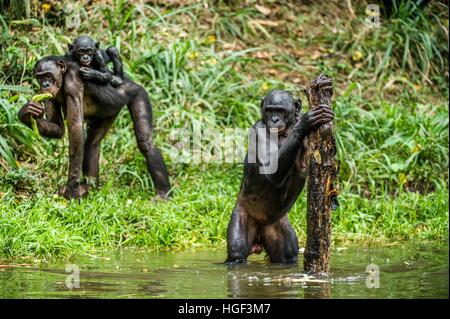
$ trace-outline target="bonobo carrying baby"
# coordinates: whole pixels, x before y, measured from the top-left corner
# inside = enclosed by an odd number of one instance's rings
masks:
[[[322,105],[311,111],[300,115],[301,100],[294,100],[289,92],[281,90],[274,90],[261,100],[261,120],[255,123],[251,131],[254,138],[249,138],[249,148],[245,160],[243,178],[236,205],[232,213],[227,232],[228,257],[227,263],[245,262],[250,254],[261,252],[264,248],[272,262],[288,263],[297,262],[299,248],[296,234],[290,223],[287,215],[304,187],[307,175],[305,159],[305,138],[313,128],[333,120],[334,116],[333,112],[329,105]]]
[[[146,160],[147,168],[154,184],[157,198],[165,199],[169,197],[170,185],[168,173],[164,163],[163,157],[153,141],[152,106],[146,89],[128,78],[124,78],[122,85],[118,88],[93,81],[83,80],[80,70],[81,65],[70,56],[47,56],[36,62],[34,73],[42,93],[48,93],[52,96],[42,104],[32,100],[28,101],[18,112],[19,119],[30,128],[34,117],[40,135],[50,138],[62,138],[66,130],[69,136],[69,149],[68,156],[69,160],[67,182],[60,192],[67,199],[79,198],[87,194],[89,186],[99,186],[99,176],[101,143],[116,119],[122,108],[126,105],[130,113],[138,148]],[[95,72],[101,72],[91,69]]]
[[[123,65],[117,48],[112,46],[104,50],[99,48],[99,43],[87,36],[79,36],[73,43],[68,45],[69,52],[67,55],[76,61],[81,64],[80,72],[84,80],[92,80],[102,84],[106,84],[111,83],[112,87],[117,87],[123,83],[124,76],[123,71]],[[113,62],[113,74],[111,74],[107,68],[107,63]]]

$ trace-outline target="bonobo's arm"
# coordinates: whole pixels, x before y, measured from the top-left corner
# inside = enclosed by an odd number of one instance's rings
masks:
[[[294,126],[288,136],[282,143],[280,148],[278,148],[277,161],[277,166],[274,173],[270,172],[263,175],[269,180],[269,181],[279,187],[284,183],[292,167],[295,163],[296,158],[300,152],[303,152],[303,141],[307,133],[307,126],[300,119]],[[267,140],[268,137],[266,132],[258,132],[258,143],[266,143],[267,148],[269,144]],[[262,168],[267,167],[267,163],[264,163],[259,157],[259,162]]]
[[[31,118],[32,116],[36,119],[37,127],[41,136],[52,138],[62,138],[64,134],[64,124],[61,112],[61,108],[55,100],[49,100],[44,102],[45,107],[39,103],[31,101],[28,102],[22,107],[18,113],[18,116],[21,122],[31,128]]]
[[[98,83],[102,84],[106,84],[111,82],[112,77],[112,73],[107,69],[106,62],[100,49],[95,52],[93,64],[91,67],[81,67],[80,72],[84,80],[92,80]]]
[[[84,80],[91,80],[101,84],[109,84],[112,78],[112,74],[109,71],[103,72],[90,68],[85,67],[81,67],[80,70],[81,75]]]
[[[122,80],[124,79],[123,66],[123,65],[119,52],[117,48],[113,46],[107,48],[106,52],[107,56],[108,54],[109,60],[113,62],[113,74],[118,77]]]
[[[84,147],[83,116],[83,85],[76,71],[73,67],[68,69],[64,77],[64,87],[66,100],[68,133],[69,137],[69,173],[65,197],[77,197],[77,193],[80,180],[81,169],[83,160]]]
[[[108,71],[103,55],[100,49],[98,49],[95,53],[94,58],[94,62],[97,67],[98,70],[103,73]]]
[[[304,152],[304,145],[303,143],[304,139],[314,127],[332,121],[334,117],[334,114],[329,105],[320,105],[317,108],[303,114],[289,133],[288,137],[281,143],[281,147],[278,148],[277,165],[277,170],[273,173],[265,174],[265,177],[274,184],[279,187],[284,183],[293,165],[295,165],[295,161],[300,152]],[[267,143],[266,133],[258,135],[258,143],[262,142]],[[262,163],[262,164],[264,168],[264,163]]]

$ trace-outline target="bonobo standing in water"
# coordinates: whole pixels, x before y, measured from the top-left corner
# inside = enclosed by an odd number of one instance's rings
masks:
[[[266,250],[271,262],[286,263],[297,262],[298,250],[298,240],[295,232],[290,223],[287,215],[304,187],[306,179],[305,146],[305,138],[313,128],[333,120],[334,116],[332,109],[327,105],[321,105],[316,109],[300,115],[301,101],[294,99],[288,91],[274,90],[261,100],[261,110],[262,118],[252,127],[256,140],[249,139],[249,149],[245,159],[243,179],[235,208],[232,213],[227,232],[228,263],[246,262],[248,256],[253,253],[260,253],[262,249]],[[268,149],[272,158],[268,161],[266,154]]]
[[[42,59],[36,63],[34,73],[43,93],[52,93],[53,99],[45,101],[45,105],[31,101],[27,102],[20,110],[18,116],[22,122],[31,127],[30,117],[36,118],[37,127],[41,135],[50,138],[62,138],[64,134],[64,127],[63,114],[67,121],[69,140],[69,170],[68,179],[62,195],[66,198],[79,198],[87,192],[88,185],[80,182],[81,172],[87,178],[93,178],[98,185],[100,146],[102,141],[124,105],[128,106],[134,126],[134,131],[139,149],[145,158],[147,167],[155,186],[157,196],[161,198],[167,198],[170,188],[168,174],[162,157],[159,151],[153,143],[152,110],[148,95],[143,87],[126,78],[123,84],[116,88],[108,84],[99,84],[93,81],[82,81],[79,70],[81,66],[69,56],[60,57],[50,56]],[[87,130],[85,138],[83,122],[87,122]],[[100,71],[92,69],[93,75],[99,75]]]
[[[117,48],[112,46],[104,50],[99,48],[99,43],[90,37],[86,36],[79,36],[73,43],[68,46],[69,51],[68,55],[70,56],[81,65],[80,72],[84,80],[92,80],[104,84],[111,83],[115,88],[123,83],[124,76],[123,71],[123,65]],[[107,70],[107,65],[111,60],[113,63],[113,75]]]

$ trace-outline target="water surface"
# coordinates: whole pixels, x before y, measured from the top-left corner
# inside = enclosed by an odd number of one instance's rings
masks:
[[[270,264],[264,259],[264,255],[252,256],[247,264],[228,266],[222,263],[225,258],[225,250],[188,250],[179,252],[157,253],[134,249],[125,249],[99,258],[89,257],[78,257],[69,262],[79,268],[79,288],[68,289],[67,284],[75,284],[73,267],[66,272],[67,264],[48,264],[36,266],[27,265],[19,266],[0,266],[0,298],[7,298],[262,298],[448,298],[449,273],[448,268],[448,249],[446,245],[405,244],[386,247],[338,247],[333,250],[331,257],[331,272],[329,276],[315,277],[308,276],[302,272],[303,255],[299,255],[300,263],[293,266]],[[367,280],[366,268],[369,264],[376,265],[379,270],[379,286],[375,280]],[[72,273],[74,277],[67,277]]]

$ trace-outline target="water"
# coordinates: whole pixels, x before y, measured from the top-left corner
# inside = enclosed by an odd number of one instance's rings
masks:
[[[88,257],[76,258],[70,262],[79,267],[80,275],[79,288],[68,289],[66,281],[70,284],[76,282],[68,280],[67,264],[27,266],[0,265],[0,298],[7,298],[233,298],[237,297],[242,298],[448,298],[449,269],[448,264],[448,248],[446,244],[437,245],[409,244],[396,246],[364,248],[360,247],[338,248],[333,250],[331,260],[331,274],[326,277],[316,277],[306,276],[302,271],[302,254],[298,265],[292,266],[269,264],[262,255],[250,257],[247,264],[229,266],[222,264],[226,253],[222,250],[191,250],[169,253],[152,253],[135,249],[128,249],[98,258]],[[371,263],[379,267],[379,288],[368,289],[366,268]],[[369,284],[376,285],[376,280],[369,280]]]

